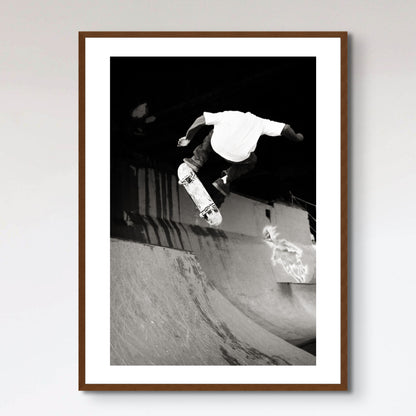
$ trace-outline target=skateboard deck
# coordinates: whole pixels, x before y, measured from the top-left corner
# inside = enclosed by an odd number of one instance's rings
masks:
[[[201,217],[205,219],[210,225],[217,226],[221,224],[222,220],[222,216],[218,208],[195,173],[186,163],[182,163],[178,168],[178,173],[179,183],[184,186],[185,189],[195,204],[199,212]]]

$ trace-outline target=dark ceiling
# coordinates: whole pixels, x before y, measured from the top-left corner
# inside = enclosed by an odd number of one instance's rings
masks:
[[[118,57],[111,59],[111,124],[112,158],[126,158],[130,160],[152,160],[170,171],[175,172],[183,157],[189,157],[194,147],[201,142],[209,127],[200,133],[187,148],[176,148],[176,141],[185,134],[194,119],[205,111],[216,112],[227,110],[249,111],[261,117],[290,124],[296,132],[304,133],[305,139],[302,143],[293,143],[282,137],[261,137],[256,150],[258,161],[256,169],[235,182],[232,188],[235,192],[265,201],[282,200],[290,201],[291,194],[315,204],[315,156],[316,128],[315,57],[207,58],[150,58]],[[155,117],[153,122],[132,119],[131,112],[142,103],[148,103],[149,116]],[[214,178],[219,175],[218,160],[207,167]]]

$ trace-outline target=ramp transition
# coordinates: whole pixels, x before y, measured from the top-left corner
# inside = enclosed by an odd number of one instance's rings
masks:
[[[207,278],[194,254],[187,251],[116,239],[111,239],[111,365],[315,365],[315,357],[276,336],[255,322],[233,305]]]

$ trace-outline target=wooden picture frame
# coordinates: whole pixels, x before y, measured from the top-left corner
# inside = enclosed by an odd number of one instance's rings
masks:
[[[217,391],[348,390],[348,301],[347,240],[348,216],[347,193],[347,92],[348,86],[347,63],[347,32],[79,32],[79,390],[97,391],[104,390],[120,391],[125,390]],[[318,329],[315,364],[277,365],[285,361],[274,360],[244,363],[230,356],[228,364],[248,364],[242,365],[207,364],[209,359],[201,358],[201,366],[194,364],[159,363],[130,364],[115,360],[116,364],[110,365],[110,287],[116,287],[110,281],[110,239],[124,241],[140,241],[149,250],[167,249],[163,241],[140,240],[140,232],[130,225],[141,220],[139,211],[120,208],[123,223],[120,229],[110,222],[110,157],[114,149],[110,147],[110,102],[115,98],[110,96],[110,57],[131,57],[147,59],[163,57],[167,74],[171,73],[168,65],[169,59],[189,57],[228,57],[231,50],[236,57],[293,59],[297,57],[312,57],[316,63],[315,99],[316,103],[316,166],[318,238],[316,244],[316,271],[310,281],[318,287],[316,325]],[[122,194],[130,186],[140,186],[139,173],[133,165],[134,182],[129,182],[128,173],[119,173],[124,185],[111,188]],[[133,127],[138,138],[142,141],[144,125],[158,122],[164,115],[154,116],[146,111],[146,117]],[[177,232],[170,222],[173,209],[160,207],[160,224]],[[179,257],[186,254],[188,260],[197,262],[190,246],[182,244],[179,254],[169,251],[170,255]],[[167,182],[160,184],[160,195],[170,198]],[[281,281],[288,287],[303,287],[294,281]],[[265,202],[258,200],[255,207],[264,211]],[[248,357],[254,348],[245,344],[245,353]],[[245,313],[244,305],[240,307],[236,314]],[[274,218],[272,213],[266,207],[266,216]],[[223,231],[224,239],[233,226]],[[133,199],[138,200],[140,192],[136,190]],[[231,298],[230,308],[235,306],[237,301]],[[303,198],[292,195],[302,205]],[[171,355],[187,354],[174,350]],[[136,263],[142,272],[146,266]],[[149,350],[157,349],[156,345],[149,345]],[[242,190],[237,198],[245,198]],[[204,282],[210,288],[216,284]],[[177,250],[171,243],[169,250]],[[247,333],[255,327],[247,326]],[[201,227],[199,223],[188,227]],[[156,320],[152,325],[161,326]],[[178,111],[185,111],[183,105]],[[326,263],[330,256],[331,264]]]

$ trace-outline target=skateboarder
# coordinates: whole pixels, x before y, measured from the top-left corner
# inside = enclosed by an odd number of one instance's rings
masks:
[[[238,178],[253,169],[257,160],[254,150],[261,135],[276,136],[282,136],[297,142],[303,140],[303,135],[295,132],[289,125],[261,118],[249,112],[229,111],[216,113],[204,112],[202,116],[198,117],[187,131],[186,136],[179,139],[177,146],[182,147],[187,146],[200,128],[205,125],[213,125],[214,127],[199,146],[194,149],[192,157],[183,159],[196,173],[204,165],[213,151],[227,161],[230,165],[222,177],[213,182],[213,186],[219,190],[226,197],[230,191],[230,184]]]

